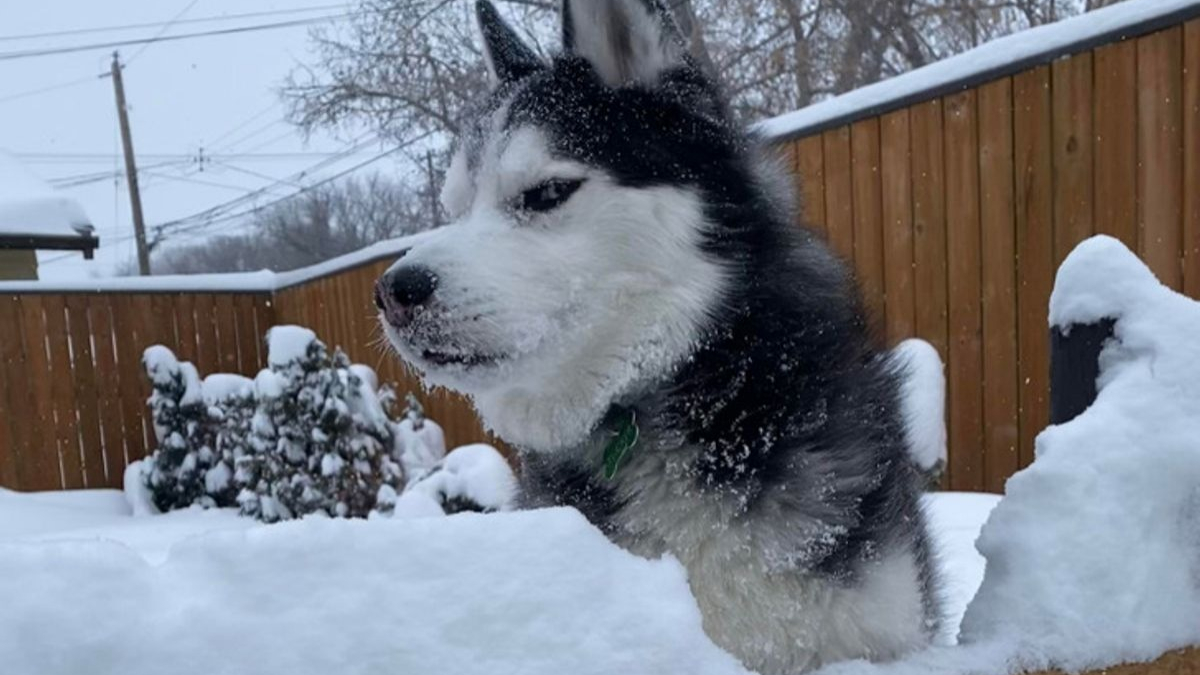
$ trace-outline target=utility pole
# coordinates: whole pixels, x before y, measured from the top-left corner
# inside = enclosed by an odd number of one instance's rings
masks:
[[[151,275],[150,262],[140,195],[135,158],[126,107],[121,68],[118,52],[114,51],[111,72],[114,85],[119,123],[122,140],[126,172],[136,239],[139,274],[143,276]]]
[[[438,195],[436,183],[436,174],[434,170],[433,159],[433,151],[427,151],[426,162],[428,189],[432,222],[432,227],[435,228],[441,225]]]

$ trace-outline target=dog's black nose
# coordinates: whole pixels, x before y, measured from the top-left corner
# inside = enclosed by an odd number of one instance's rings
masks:
[[[386,276],[384,282],[385,289],[379,289],[390,295],[382,299],[385,306],[391,304],[400,308],[411,308],[424,304],[432,295],[437,288],[438,278],[434,272],[425,266],[400,267]]]

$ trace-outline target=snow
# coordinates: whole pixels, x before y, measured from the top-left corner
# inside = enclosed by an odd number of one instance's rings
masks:
[[[314,331],[300,326],[290,325],[281,325],[270,328],[267,333],[268,355],[268,361],[271,366],[281,367],[301,360],[305,358],[311,345],[318,339]]]
[[[127,466],[123,476],[124,496],[132,516],[143,516],[156,515],[160,512],[155,504],[147,484],[146,473],[148,467],[145,460],[136,460]]]
[[[354,521],[313,518],[267,527],[230,509],[189,509],[138,519],[118,491],[23,494],[0,491],[0,593],[14,600],[12,612],[0,613],[0,654],[13,673],[84,673],[89,659],[104,658],[113,672],[146,673],[241,672],[252,657],[258,672],[318,673],[323,672],[373,672],[386,659],[392,672],[653,673],[661,672],[746,673],[700,633],[698,611],[674,559],[644,561],[610,544],[572,509],[444,516],[437,502],[421,489],[399,495],[393,517]],[[983,560],[970,545],[998,496],[936,492],[925,499],[947,576],[951,615],[960,615],[983,573]],[[486,452],[459,449],[446,456],[459,476],[463,465],[486,465]],[[330,625],[354,628],[330,632]]]
[[[1051,302],[1050,319],[1056,326],[1108,317],[1116,319],[1115,337],[1102,352],[1098,396],[1094,404],[1071,422],[1047,428],[1036,439],[1034,463],[1008,480],[1005,495],[989,517],[975,546],[987,561],[983,579],[962,620],[959,647],[939,647],[891,665],[847,664],[828,669],[825,674],[894,675],[976,672],[996,674],[1052,668],[1075,671],[1153,659],[1170,650],[1200,643],[1200,426],[1200,304],[1161,285],[1135,255],[1114,239],[1101,236],[1085,241],[1062,263]]]
[[[248,665],[263,673],[454,673],[464,675],[518,672],[534,675],[679,672],[730,675],[747,672],[703,634],[699,610],[688,589],[683,569],[674,559],[644,560],[618,549],[572,509],[428,519],[337,520],[313,518],[265,527],[232,528],[226,511],[182,511],[153,519],[175,543],[166,557],[117,528],[58,536],[31,546],[28,539],[0,543],[0,594],[7,604],[0,616],[0,649],[7,672],[72,675],[97,669],[128,674],[244,672]],[[193,536],[177,538],[188,527]]]
[[[1125,34],[1135,26],[1195,5],[1197,0],[1129,0],[1111,6],[999,38],[968,51],[888,79],[758,123],[754,129],[767,138],[797,135],[820,126],[851,117],[866,117],[902,100],[992,72],[1011,68],[1016,64],[1041,58],[1047,61],[1072,45],[1093,40],[1109,34]]]
[[[77,201],[55,191],[46,183],[32,174],[10,154],[0,150],[0,235],[31,235],[76,238],[92,232],[91,222]]]
[[[247,398],[253,396],[254,386],[254,381],[241,375],[226,373],[213,373],[205,377],[200,385],[204,402],[210,406],[232,399]]]
[[[956,643],[960,623],[969,603],[979,587],[984,575],[985,560],[975,548],[974,544],[987,517],[1001,499],[999,495],[979,493],[938,492],[928,494],[922,499],[935,545],[934,550],[942,574],[941,578],[944,618],[941,632],[934,642],[940,645],[952,645]]]
[[[395,432],[398,438],[401,451],[400,460],[407,476],[414,478],[425,473],[439,462],[446,454],[443,429],[433,420],[423,419],[420,429],[415,429],[413,419],[404,419],[395,425]]]
[[[920,468],[927,471],[934,469],[940,461],[944,466],[947,459],[945,412],[945,389],[944,366],[936,350],[930,343],[919,339],[908,339],[898,344],[892,352],[893,357],[904,366],[905,378],[901,386],[901,407],[905,422],[905,431],[909,449],[913,459]]]
[[[1035,464],[1009,481],[1006,497],[985,527],[978,546],[992,564],[975,603],[964,618],[963,636],[977,637],[1010,632],[1021,634],[1020,652],[1035,654],[1038,662],[1074,669],[1106,666],[1119,661],[1150,659],[1169,649],[1200,643],[1200,441],[1200,304],[1159,284],[1137,257],[1114,239],[1099,236],[1081,244],[1060,267],[1052,302],[1053,321],[1117,318],[1115,338],[1102,353],[1100,389],[1096,402],[1072,422],[1045,430],[1037,439]]]
[[[503,456],[492,446],[484,444],[470,444],[456,449],[450,453],[426,475],[418,478],[409,488],[408,492],[419,492],[428,495],[438,503],[459,498],[465,498],[486,509],[500,511],[512,508],[516,493],[516,481],[511,468]]]

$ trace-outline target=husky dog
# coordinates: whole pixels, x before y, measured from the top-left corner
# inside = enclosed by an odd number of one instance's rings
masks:
[[[900,388],[903,366],[876,348],[850,273],[819,239],[793,224],[789,190],[750,136],[734,128],[715,83],[692,62],[677,29],[658,0],[567,0],[563,7],[562,53],[546,62],[526,46],[485,0],[476,7],[493,89],[466,122],[441,198],[456,223],[404,253],[380,280],[375,293],[384,329],[395,349],[432,384],[468,394],[491,431],[520,450],[523,499],[527,505],[573,505],[620,546],[643,556],[671,554],[685,566],[709,636],[752,668],[767,673],[797,673],[846,658],[892,659],[926,644],[938,628],[939,608],[917,472],[909,458]]]

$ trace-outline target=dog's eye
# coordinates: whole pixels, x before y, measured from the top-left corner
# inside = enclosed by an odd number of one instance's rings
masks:
[[[574,179],[551,179],[523,192],[518,201],[518,207],[522,210],[536,212],[547,212],[563,204],[582,184],[584,180]]]

